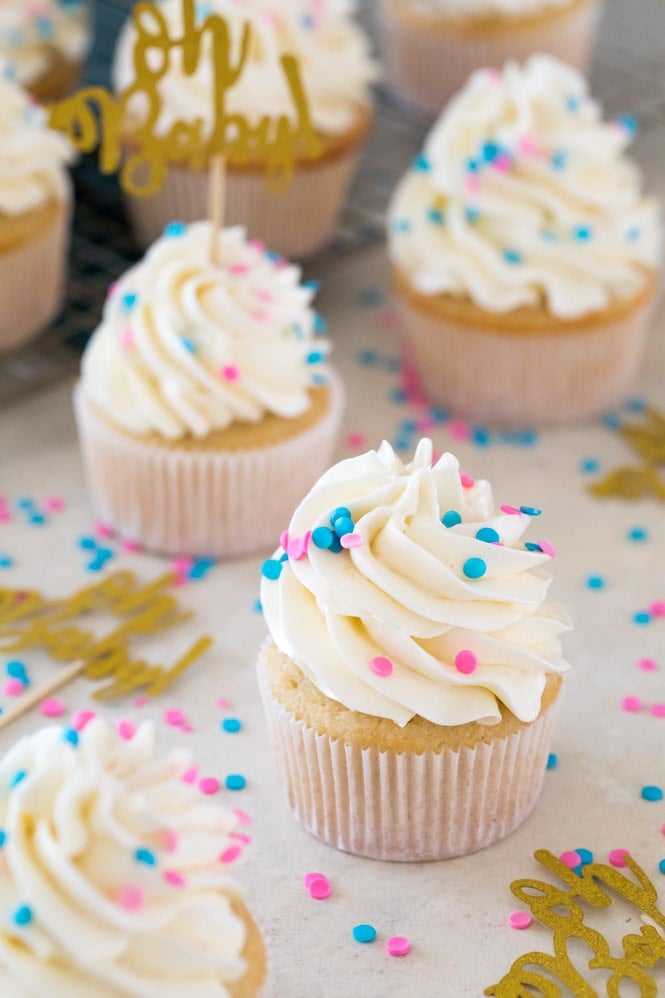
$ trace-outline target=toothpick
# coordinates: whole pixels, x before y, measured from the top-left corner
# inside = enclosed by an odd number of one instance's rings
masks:
[[[226,164],[225,157],[220,154],[213,158],[210,165],[209,178],[209,191],[208,216],[211,223],[211,257],[214,264],[219,264],[217,257],[219,231],[224,227]]]
[[[7,727],[30,710],[39,703],[51,696],[56,691],[68,684],[84,672],[89,663],[83,659],[75,662],[67,668],[59,672],[52,678],[41,685],[31,689],[16,706],[10,709],[0,716],[0,730]]]

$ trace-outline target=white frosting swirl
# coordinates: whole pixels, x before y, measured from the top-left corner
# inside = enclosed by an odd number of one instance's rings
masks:
[[[247,969],[242,954],[246,936],[245,924],[230,908],[231,901],[240,896],[220,856],[247,837],[235,838],[236,815],[207,801],[182,778],[191,765],[187,753],[175,753],[162,760],[153,758],[154,731],[150,723],[141,726],[131,741],[124,741],[101,720],[89,723],[76,745],[67,742],[63,728],[45,728],[17,743],[0,763],[0,827],[3,833],[0,886],[0,991],[4,998],[116,998],[119,994],[131,998],[222,998]]]
[[[328,341],[318,336],[325,326],[310,306],[316,287],[300,283],[301,271],[247,238],[239,227],[219,232],[212,262],[212,225],[204,221],[188,227],[177,225],[173,235],[164,234],[136,267],[130,269],[111,291],[101,323],[87,347],[82,361],[82,381],[86,396],[119,425],[136,434],[154,431],[171,440],[189,434],[200,438],[235,421],[258,422],[266,412],[292,419],[307,411],[311,404],[310,387],[325,382]]]
[[[33,103],[25,91],[15,83],[5,80],[0,80],[0,206],[0,216],[18,216],[39,208],[51,200],[65,201],[68,197],[69,183],[66,165],[74,160],[74,151],[67,138],[48,129],[46,113]]]
[[[504,314],[522,306],[545,305],[552,314],[567,321],[604,309],[617,300],[628,300],[644,290],[648,273],[660,265],[661,229],[658,205],[643,197],[640,171],[624,154],[633,130],[631,121],[604,123],[598,105],[590,98],[585,80],[573,69],[548,56],[534,56],[523,66],[508,63],[502,74],[484,70],[473,75],[464,90],[455,98],[428,136],[423,155],[399,185],[391,203],[389,249],[392,260],[417,291],[430,296],[442,294],[468,297],[485,311]]]
[[[204,14],[217,13],[227,21],[236,52],[244,25],[250,21],[254,39],[248,60],[240,78],[227,94],[226,112],[243,114],[253,123],[266,114],[296,119],[294,105],[280,62],[282,54],[294,55],[299,61],[303,83],[314,127],[324,133],[341,134],[354,125],[359,107],[370,103],[369,84],[377,77],[377,66],[371,58],[369,40],[351,15],[352,5],[348,0],[328,0],[324,3],[311,3],[306,0],[283,0],[278,5],[272,0],[210,0],[204,6]],[[167,131],[176,120],[201,119],[208,134],[212,126],[212,75],[210,62],[203,57],[196,73],[185,77],[178,54],[174,54],[170,69],[158,85],[164,104],[156,130]],[[134,82],[132,55],[135,34],[133,25],[128,21],[121,35],[116,52],[113,75],[116,91],[123,91]],[[182,0],[160,0],[159,4],[174,35],[182,32]]]
[[[415,12],[431,15],[445,15],[465,20],[494,14],[505,15],[519,18],[533,13],[572,5],[570,0],[407,0],[407,4]]]
[[[4,0],[0,5],[0,55],[12,66],[16,80],[28,87],[39,79],[51,66],[53,49],[68,62],[75,63],[83,60],[89,47],[90,35],[88,4],[83,0],[42,0],[32,4],[22,0]]]
[[[361,545],[335,554],[310,540],[306,557],[285,563],[276,582],[264,577],[260,599],[274,640],[324,694],[354,711],[389,718],[404,726],[415,714],[439,725],[458,725],[474,721],[492,725],[500,720],[499,700],[525,723],[538,717],[547,673],[565,671],[558,638],[569,626],[566,615],[545,601],[551,578],[540,568],[550,555],[526,549],[520,541],[532,517],[495,512],[488,482],[462,486],[457,459],[447,453],[432,467],[432,441],[421,440],[411,465],[403,465],[387,442],[377,451],[339,463],[326,473],[295,512],[288,531],[289,538],[299,538],[317,527],[330,526],[330,514],[340,507],[348,509]],[[475,671],[466,674],[457,667],[459,652],[471,652],[477,661]],[[370,664],[376,659],[388,659],[393,671],[389,676],[376,675]],[[488,541],[475,536],[482,529],[495,531],[502,545]],[[462,522],[446,527],[441,518],[453,511]],[[481,562],[487,569],[479,578],[473,576]]]

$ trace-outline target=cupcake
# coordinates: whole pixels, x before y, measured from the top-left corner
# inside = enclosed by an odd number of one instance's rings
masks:
[[[502,67],[509,59],[524,60],[535,53],[547,53],[562,59],[583,72],[588,71],[596,27],[601,9],[601,0],[378,0],[377,11],[387,77],[400,100],[432,115],[437,115],[473,71],[487,67]]]
[[[26,92],[12,81],[0,79],[0,141],[2,148],[0,159],[0,352],[11,349],[43,330],[56,317],[61,305],[69,237],[72,196],[67,166],[74,158],[74,149],[65,137],[48,130],[45,112],[34,104]],[[0,23],[4,8],[0,7]]]
[[[41,101],[54,101],[64,98],[76,87],[90,43],[90,19],[87,0],[41,0],[37,3],[30,3],[25,0],[4,0],[0,5],[0,56],[12,67],[14,78],[29,91],[32,96]]]
[[[623,401],[639,371],[659,282],[661,223],[657,204],[643,197],[641,173],[625,154],[636,126],[630,118],[604,123],[599,106],[590,98],[585,80],[569,67],[546,56],[536,56],[522,67],[512,63],[500,74],[485,70],[474,75],[431,131],[423,151],[396,190],[389,209],[389,254],[406,337],[430,398],[473,420],[508,424],[555,424],[590,418]]]
[[[0,805],[3,873],[0,897],[0,993],[7,998],[117,998],[185,998],[216,996],[251,998],[259,993],[266,971],[265,951],[259,932],[229,871],[249,842],[234,812],[206,801],[187,780],[192,767],[186,751],[155,758],[153,725],[144,722],[130,741],[123,740],[101,720],[94,720],[81,731],[57,727],[44,728],[18,742],[0,762]]]
[[[324,320],[310,308],[316,286],[300,283],[300,271],[256,242],[248,242],[241,228],[214,231],[209,222],[189,226],[174,222],[140,262],[112,288],[102,318],[83,355],[81,380],[75,394],[75,405],[91,498],[97,514],[123,536],[154,551],[177,555],[220,556],[246,553],[272,544],[297,501],[330,463],[344,404],[340,379],[325,365],[329,349]]]
[[[340,463],[327,472],[297,509],[283,539],[290,554],[284,562],[281,548],[264,570],[261,599],[271,637],[258,658],[259,680],[277,766],[295,817],[311,834],[340,849],[377,859],[409,861],[441,860],[482,849],[512,832],[532,811],[541,790],[556,707],[566,666],[561,657],[559,635],[569,627],[565,614],[546,601],[550,578],[542,566],[555,554],[547,541],[523,543],[523,533],[540,511],[530,506],[495,508],[489,483],[460,476],[457,459],[447,453],[432,467],[432,442],[421,440],[412,463],[404,466],[386,442],[378,450]]]
[[[250,236],[263,239],[272,249],[290,257],[302,258],[320,251],[330,240],[371,124],[372,108],[369,84],[377,72],[370,55],[368,40],[352,18],[350,0],[314,4],[297,0],[277,6],[270,0],[248,0],[241,5],[232,0],[212,0],[204,5],[206,14],[220,14],[227,22],[234,43],[238,46],[241,32],[248,21],[252,35],[250,54],[239,79],[226,95],[226,114],[242,114],[254,128],[263,116],[282,117],[296,125],[296,113],[279,58],[286,53],[299,59],[302,81],[309,103],[312,124],[320,144],[320,157],[313,159],[296,147],[294,177],[286,189],[274,190],[266,180],[267,161],[256,155],[245,161],[230,156],[227,166],[227,223],[244,225]],[[164,186],[155,197],[126,199],[138,241],[145,247],[154,240],[172,217],[191,222],[206,216],[209,164],[205,156],[198,169],[175,163],[169,164]],[[155,128],[158,135],[167,132],[177,120],[201,119],[206,140],[213,128],[212,72],[204,56],[196,73],[185,77],[175,60],[157,85],[164,104]],[[115,58],[114,81],[117,91],[124,91],[134,80],[132,55],[135,33],[129,21],[121,35]],[[163,0],[159,5],[173,35],[182,31],[182,0]],[[129,153],[136,144],[135,134],[142,123],[139,110],[131,107],[124,123],[125,150]]]

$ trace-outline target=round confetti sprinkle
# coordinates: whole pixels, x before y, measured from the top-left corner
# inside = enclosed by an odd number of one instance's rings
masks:
[[[315,528],[312,534],[312,541],[316,547],[324,550],[333,548],[335,539],[335,535],[329,527],[324,526],[320,526]]]
[[[335,532],[340,538],[347,534],[353,533],[354,527],[353,520],[349,517],[339,516],[335,521],[333,528]]]
[[[235,718],[227,718],[222,721],[221,727],[224,731],[228,733],[236,733],[240,731],[242,727],[242,724],[240,720]]]
[[[314,876],[309,881],[307,888],[311,898],[318,900],[324,900],[330,897],[332,893],[332,890],[329,882],[325,876]]]
[[[177,709],[169,709],[164,712],[164,722],[170,726],[179,727],[185,723],[185,717],[181,710]]]
[[[659,703],[651,705],[650,712],[653,717],[660,718],[665,718],[665,703]]]
[[[546,767],[548,770],[555,769],[558,764],[558,757],[555,753],[551,753],[548,755]]]
[[[201,792],[206,795],[211,795],[217,793],[221,787],[219,780],[213,777],[205,777],[200,779],[198,785]]]
[[[7,837],[6,833],[4,829],[0,829],[0,848],[1,850],[4,846],[6,842]]]
[[[664,859],[659,862],[659,871],[664,874],[665,874],[665,859]]]
[[[27,672],[25,664],[21,661],[17,660],[12,660],[7,662],[5,668],[6,674],[11,678],[19,679],[22,683],[27,684]]]
[[[646,671],[654,671],[658,668],[657,663],[655,660],[648,658],[645,658],[638,660],[637,665],[641,670]]]
[[[387,940],[386,945],[386,950],[389,955],[396,957],[402,957],[408,955],[411,949],[410,941],[405,937],[399,936],[395,936]]]
[[[372,943],[376,938],[377,933],[375,928],[371,924],[365,923],[361,923],[354,926],[352,931],[353,937],[356,942],[367,944],[368,943]]]
[[[664,795],[663,791],[660,787],[653,785],[647,785],[642,788],[641,793],[642,799],[649,802],[657,802],[662,800]]]
[[[78,746],[79,742],[79,734],[75,729],[71,728],[66,728],[63,732],[62,738],[74,747]]]
[[[486,574],[487,568],[486,562],[480,558],[470,558],[463,564],[462,569],[464,575],[471,580],[476,580],[481,578]]]
[[[648,625],[651,621],[651,617],[649,613],[641,611],[634,614],[633,618],[633,622],[639,625]]]
[[[306,888],[308,888],[312,880],[316,878],[320,878],[327,879],[324,874],[317,872],[309,872],[304,875],[303,881]]]
[[[500,540],[500,536],[497,531],[492,528],[484,527],[477,531],[476,535],[476,539],[488,543],[498,543]]]
[[[40,708],[41,712],[44,717],[51,718],[60,717],[65,711],[65,707],[61,700],[55,698],[44,700]]]
[[[475,484],[474,478],[467,474],[462,473],[460,476],[460,481],[463,488],[468,489],[472,488]]]
[[[283,567],[283,562],[273,559],[268,559],[262,564],[261,573],[263,577],[269,580],[274,581],[278,580],[281,574]]]
[[[225,785],[228,790],[237,791],[244,789],[246,786],[246,778],[240,774],[229,774],[225,780]]]
[[[589,850],[585,848],[577,848],[575,851],[580,858],[581,865],[584,866],[588,865],[593,862],[593,853]]]
[[[644,542],[648,540],[648,532],[645,528],[639,527],[634,527],[629,530],[628,535],[628,539],[633,542],[638,543]]]
[[[564,851],[559,857],[560,862],[569,868],[574,869],[579,866],[580,866],[582,861],[580,855],[575,851]]]
[[[587,578],[586,584],[589,589],[595,590],[599,590],[605,588],[605,581],[603,577],[599,576],[591,576]]]
[[[335,527],[338,520],[342,518],[352,520],[351,511],[346,507],[338,507],[331,513],[330,518],[330,522],[333,527]]]
[[[627,865],[624,858],[632,856],[628,849],[614,849],[609,854],[609,861],[611,865],[617,868],[623,868]]]
[[[465,675],[470,675],[476,671],[478,664],[478,660],[477,656],[472,650],[464,649],[457,653],[455,657],[455,666],[458,672]]]
[[[73,729],[79,732],[83,730],[87,724],[95,718],[96,714],[94,711],[88,710],[79,710],[72,713],[71,724]]]
[[[17,770],[13,775],[10,780],[10,788],[13,788],[19,785],[28,775],[26,770]]]
[[[140,847],[134,852],[134,857],[137,862],[150,866],[156,866],[157,860],[153,851],[144,847]]]
[[[361,535],[354,532],[351,532],[341,537],[340,541],[342,548],[350,550],[358,548],[362,546],[365,541]]]
[[[654,602],[650,604],[649,609],[649,614],[655,618],[661,618],[665,617],[665,601],[660,600]]]
[[[376,675],[382,677],[387,677],[392,675],[394,667],[392,661],[388,658],[384,656],[376,656],[369,663],[370,670]]]
[[[532,924],[532,915],[527,911],[523,910],[519,910],[511,913],[508,919],[509,924],[513,929],[523,930],[529,928]]]
[[[14,909],[12,916],[12,920],[15,925],[19,927],[24,927],[30,924],[33,920],[33,912],[29,905],[20,905]]]
[[[528,506],[523,505],[519,507],[521,513],[528,516],[532,517],[536,517],[540,516],[543,512],[539,508]]]
[[[626,712],[640,712],[643,708],[642,700],[638,697],[632,696],[627,696],[621,702],[621,708]]]
[[[462,523],[462,517],[457,511],[451,510],[448,511],[442,516],[441,521],[445,527],[450,528],[459,524]]]
[[[22,680],[17,678],[13,678],[8,680],[4,685],[2,691],[5,696],[12,697],[20,696],[25,692],[26,686]]]
[[[186,883],[184,876],[179,871],[167,870],[163,872],[163,877],[166,882],[175,887],[184,887]]]
[[[130,740],[134,737],[136,729],[133,723],[126,719],[122,719],[117,722],[116,728],[119,736],[124,740]]]
[[[125,910],[131,912],[140,910],[143,906],[144,902],[144,894],[140,887],[133,885],[127,885],[120,887],[116,895],[116,900],[119,906]]]
[[[538,542],[542,552],[552,558],[556,557],[556,553],[555,549],[549,542],[542,540]]]

